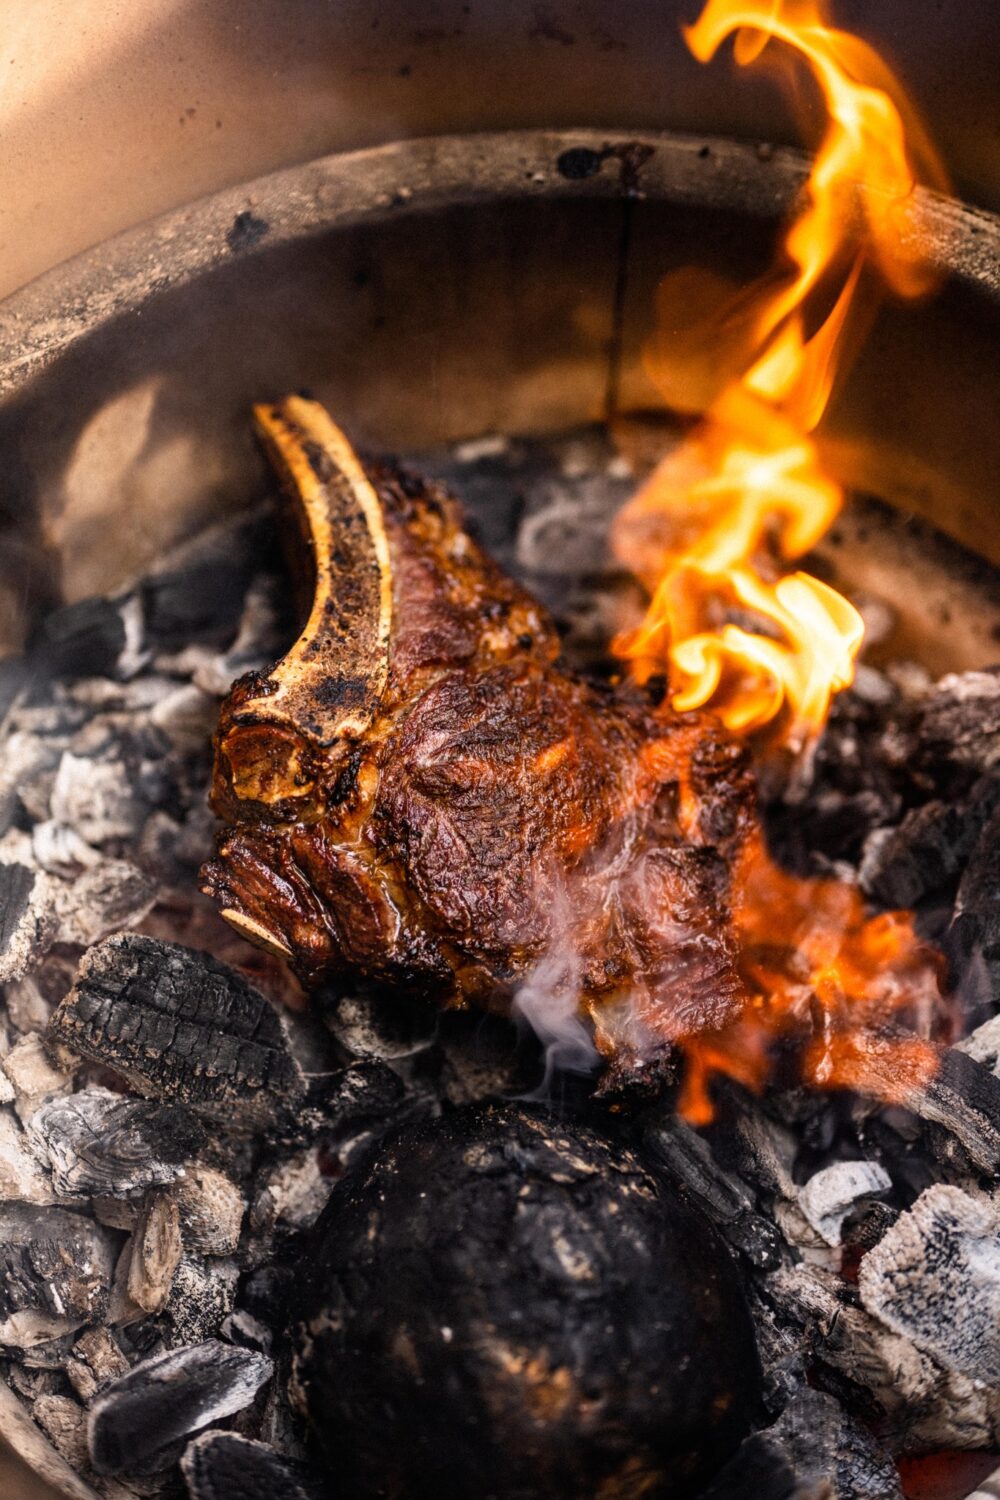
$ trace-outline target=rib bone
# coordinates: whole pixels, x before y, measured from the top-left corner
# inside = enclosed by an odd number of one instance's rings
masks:
[[[276,404],[255,407],[256,428],[293,506],[314,566],[315,588],[307,624],[287,655],[267,674],[228,699],[216,743],[234,799],[259,805],[270,821],[281,821],[283,803],[297,820],[303,816],[322,770],[329,769],[330,752],[357,740],[370,726],[386,683],[392,611],[392,579],[388,544],[379,500],[344,435],[318,403],[294,395]]]

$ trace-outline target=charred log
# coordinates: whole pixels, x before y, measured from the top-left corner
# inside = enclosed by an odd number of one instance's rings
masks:
[[[511,1106],[469,1109],[393,1136],[335,1191],[309,1257],[309,1288],[303,1298],[295,1380],[331,1463],[337,1495],[572,1496],[596,1492],[683,1496],[733,1449],[755,1413],[761,1380],[748,1312],[734,1268],[711,1227],[629,1149],[584,1127]]]

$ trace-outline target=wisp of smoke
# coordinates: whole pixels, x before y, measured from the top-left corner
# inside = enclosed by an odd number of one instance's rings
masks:
[[[551,938],[542,956],[513,996],[511,1016],[528,1024],[544,1047],[545,1069],[541,1083],[527,1098],[548,1098],[554,1077],[560,1073],[588,1074],[596,1071],[601,1061],[587,1025],[581,1017],[579,1003],[582,990],[582,959],[572,939],[567,892],[550,893]]]

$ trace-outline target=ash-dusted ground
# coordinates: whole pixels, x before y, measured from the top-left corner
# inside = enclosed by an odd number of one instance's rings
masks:
[[[370,996],[322,994],[311,1009],[281,967],[233,937],[195,887],[214,827],[205,802],[217,705],[236,675],[274,660],[294,634],[268,515],[195,541],[121,596],[78,603],[40,623],[27,660],[0,663],[0,1369],[0,1428],[47,1449],[107,1500],[163,1494],[219,1500],[237,1472],[254,1496],[316,1496],[320,1473],[305,1424],[289,1399],[285,1329],[303,1244],[342,1179],[381,1136],[473,1101],[507,1099],[538,1088],[545,1066],[538,1044],[501,1021]],[[1000,1237],[995,1199],[1000,1138],[1000,673],[985,671],[932,681],[918,663],[893,657],[891,607],[867,599],[880,665],[863,664],[854,690],[842,696],[808,774],[766,790],[773,848],[791,867],[858,881],[875,909],[907,904],[947,957],[956,1031],[936,1078],[906,1110],[776,1086],[763,1100],[722,1085],[715,1124],[698,1134],[675,1118],[672,1091],[632,1103],[624,1126],[634,1149],[716,1224],[747,1284],[765,1373],[764,1425],[705,1495],[760,1498],[810,1484],[844,1500],[891,1500],[896,1464],[935,1449],[988,1450],[1000,1444],[1000,1365],[995,1296]],[[547,445],[491,440],[427,460],[462,495],[483,543],[555,612],[572,663],[606,674],[608,637],[640,604],[633,584],[608,565],[607,526],[635,479],[597,434],[587,432]],[[555,1078],[550,1103],[603,1128],[588,1078]]]

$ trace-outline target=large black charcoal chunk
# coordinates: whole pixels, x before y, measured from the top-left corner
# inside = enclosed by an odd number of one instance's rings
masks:
[[[143,1361],[98,1394],[91,1405],[88,1427],[88,1444],[93,1470],[102,1475],[147,1475],[161,1472],[177,1461],[191,1436],[247,1407],[274,1372],[271,1361],[262,1354],[214,1340],[161,1353]]]
[[[522,1106],[476,1106],[394,1133],[336,1188],[304,1262],[295,1376],[331,1465],[330,1494],[343,1498],[398,1493],[419,1500],[544,1494],[553,1497],[603,1493],[680,1497],[724,1460],[746,1432],[759,1403],[761,1377],[750,1317],[734,1264],[711,1226],[625,1144]]]
[[[1000,665],[990,669],[949,675],[940,680],[924,705],[918,724],[918,731],[921,759],[938,773],[956,770],[981,773],[1000,762]]]
[[[184,1107],[119,1096],[105,1089],[94,1088],[51,1099],[32,1116],[29,1132],[38,1152],[50,1160],[55,1188],[61,1197],[122,1196],[174,1181],[204,1142],[204,1131]]]
[[[141,935],[113,936],[90,950],[81,964],[76,983],[54,1014],[49,1029],[49,1038],[117,1070],[141,1093],[182,1102],[205,1115],[247,1125],[268,1123],[302,1098],[303,1082],[279,1018],[267,1000],[240,975],[208,955]]]
[[[897,1472],[889,1456],[879,1449],[869,1434],[840,1407],[834,1397],[807,1388],[796,1395],[773,1426],[748,1438],[699,1500],[808,1500],[903,1500]]]
[[[103,597],[92,597],[63,606],[49,613],[42,622],[32,646],[35,661],[52,674],[67,677],[113,677],[126,644],[127,632],[121,601]]]
[[[189,1445],[180,1464],[192,1500],[232,1500],[236,1495],[245,1500],[320,1500],[320,1486],[303,1468],[284,1459],[267,1444],[253,1441],[225,1431],[209,1431]]]

